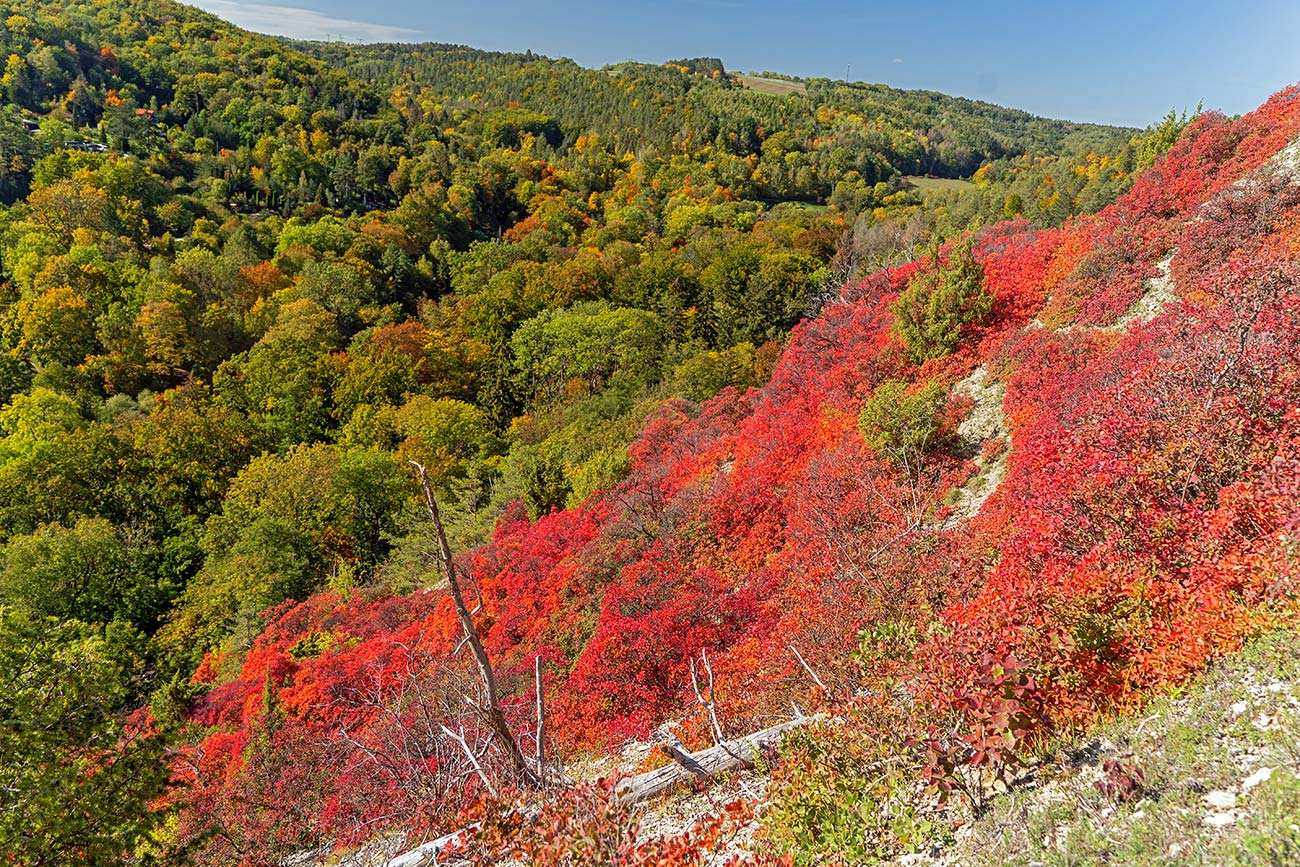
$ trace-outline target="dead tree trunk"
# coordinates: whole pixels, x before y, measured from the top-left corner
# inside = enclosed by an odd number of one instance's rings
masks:
[[[540,652],[535,657],[536,722],[535,745],[535,755],[537,766],[537,773],[539,784],[545,785],[547,781],[545,758],[545,707],[542,672],[542,662]]]
[[[466,604],[459,583],[451,549],[434,495],[424,466],[411,459],[411,464],[416,468],[425,498],[426,506],[434,527],[439,549],[438,558],[445,574],[456,611],[465,635],[464,642],[470,647],[479,672],[484,695],[482,704],[475,703],[467,696],[465,700],[472,706],[488,727],[521,784],[527,788],[535,788],[539,780],[528,764],[500,708],[498,683],[472,615]]]
[[[760,748],[777,740],[782,733],[810,722],[812,717],[800,717],[695,753],[689,753],[677,747],[666,748],[665,752],[673,759],[674,763],[624,780],[618,787],[619,799],[626,804],[636,804],[653,798],[694,779],[706,779],[728,771],[752,765],[752,757]]]

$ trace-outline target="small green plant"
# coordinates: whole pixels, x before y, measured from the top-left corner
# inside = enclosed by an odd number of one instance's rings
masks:
[[[762,814],[760,835],[779,853],[791,856],[795,865],[850,864],[874,864],[907,851],[916,851],[931,842],[942,829],[913,795],[914,765],[909,763],[909,754],[890,753],[880,739],[867,736],[856,709],[841,724],[792,734],[785,746],[781,763],[775,768],[769,792],[769,806]]]
[[[915,647],[922,637],[915,625],[903,620],[871,622],[859,632],[859,645],[853,659],[866,671],[872,671],[880,667],[911,659]]]
[[[859,427],[867,443],[878,455],[893,462],[906,472],[918,473],[924,458],[936,444],[943,430],[944,412],[947,402],[947,389],[941,384],[932,381],[915,390],[907,382],[890,380],[878,386],[863,408],[859,417]]]
[[[330,633],[311,630],[288,649],[288,655],[296,660],[300,660],[318,657],[331,648],[335,642],[334,636]]]

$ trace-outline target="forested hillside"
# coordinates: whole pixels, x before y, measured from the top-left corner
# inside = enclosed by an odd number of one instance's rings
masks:
[[[843,849],[862,862],[898,853],[953,820],[924,806],[918,779],[968,807],[1029,748],[1184,676],[1261,626],[1290,597],[1294,346],[1295,175],[1261,167],[1300,130],[1300,104],[1289,90],[1246,118],[1169,116],[1144,132],[1059,122],[943,95],[812,79],[787,96],[757,92],[709,58],[587,71],[568,61],[443,46],[298,45],[249,33],[167,0],[17,1],[5,7],[0,122],[0,810],[0,846],[16,864],[272,864],[393,834],[411,843],[482,820],[479,860],[501,855],[512,816],[550,815],[549,835],[514,853],[542,864],[606,834],[647,863],[696,863],[722,825],[643,851],[627,839],[629,815],[604,789],[556,789],[567,768],[675,720],[688,747],[813,709],[834,709],[835,727],[798,737],[773,769],[766,848],[807,864]],[[689,674],[709,668],[720,718],[713,732]],[[501,700],[489,698],[463,633],[479,633]],[[501,728],[550,752],[540,769],[504,748]],[[935,193],[905,178],[930,174],[971,183]],[[539,659],[550,732],[533,728]],[[901,806],[884,828],[862,799]],[[882,762],[898,771],[864,789],[860,775]]]
[[[631,62],[600,70],[585,69],[567,60],[554,61],[537,55],[487,52],[451,45],[360,45],[308,43],[298,46],[361,79],[382,84],[412,113],[443,103],[504,110],[514,105],[557,119],[572,132],[595,132],[621,150],[639,151],[649,147],[663,151],[713,144],[722,152],[757,156],[769,173],[780,173],[780,163],[798,178],[760,190],[779,198],[828,196],[842,176],[853,170],[870,183],[887,179],[896,172],[965,178],[991,159],[1028,153],[1049,154],[1110,145],[1123,130],[1047,120],[1019,111],[931,92],[903,91],[883,86],[819,80],[805,83],[806,98],[777,98],[745,88],[714,57],[672,61],[659,66]]]
[[[692,177],[703,169],[741,198],[768,201],[830,202],[848,214],[900,202],[893,179],[902,174],[965,178],[980,170],[980,187],[999,182],[946,221],[946,229],[966,227],[955,220],[989,220],[1005,208],[1013,191],[1009,217],[1026,213],[1041,222],[1057,223],[1080,210],[1096,210],[1119,194],[1135,164],[1150,163],[1154,141],[1131,143],[1129,130],[1052,121],[1002,107],[941,94],[822,79],[799,83],[805,94],[781,98],[748,89],[714,57],[673,61],[657,66],[629,62],[597,71],[535,55],[486,52],[453,45],[354,45],[314,43],[300,47],[361,79],[381,85],[408,116],[464,106],[488,111],[489,121],[507,125],[531,122],[539,134],[597,135],[604,145],[629,153],[694,154]]]

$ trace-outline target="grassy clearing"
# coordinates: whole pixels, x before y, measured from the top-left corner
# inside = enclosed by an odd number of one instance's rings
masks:
[[[786,200],[775,202],[770,209],[773,214],[788,216],[801,213],[808,214],[823,214],[828,210],[828,206],[816,203]]]
[[[792,94],[807,95],[807,86],[803,83],[779,79],[767,78],[758,76],[737,74],[735,77],[738,82],[748,89],[779,96],[786,96]]]
[[[1097,729],[1088,739],[1063,747],[998,802],[989,814],[959,834],[954,848],[931,856],[946,865],[1052,867],[1083,865],[1229,865],[1233,867],[1300,864],[1300,634],[1279,631],[1258,640],[1181,691],[1152,703],[1140,717],[1120,719]]]
[[[924,192],[955,191],[960,192],[976,188],[971,182],[959,179],[952,179],[917,176],[906,176],[902,179],[912,186]]]

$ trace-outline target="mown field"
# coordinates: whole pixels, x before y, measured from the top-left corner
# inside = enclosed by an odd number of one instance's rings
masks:
[[[780,96],[784,96],[796,93],[802,95],[807,95],[807,86],[800,82],[750,75],[735,75],[736,80],[749,89],[761,92]]]
[[[920,176],[905,176],[903,180],[911,186],[924,192],[949,191],[963,191],[975,189],[974,185],[968,181],[959,179],[951,179]]]

